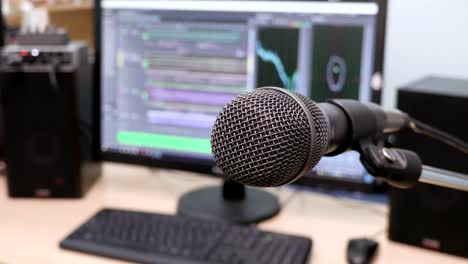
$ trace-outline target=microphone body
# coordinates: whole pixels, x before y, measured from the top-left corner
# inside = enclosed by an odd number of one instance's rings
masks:
[[[239,95],[221,111],[215,123],[211,138],[212,148],[215,160],[226,177],[243,184],[261,187],[272,187],[287,184],[303,176],[313,168],[324,155],[336,155],[349,149],[360,140],[372,140],[385,133],[397,131],[408,124],[408,117],[403,113],[394,111],[389,112],[374,104],[366,104],[353,100],[332,100],[328,102],[317,104],[305,96],[276,87],[263,87],[251,92]]]
[[[382,134],[395,133],[408,126],[409,122],[409,116],[402,112],[397,110],[388,111],[377,105],[372,103],[362,103],[355,100],[343,99],[335,99],[325,103],[317,103],[327,117],[329,128],[329,145],[326,152],[328,156],[339,154],[351,147],[352,143],[360,139],[371,139]]]

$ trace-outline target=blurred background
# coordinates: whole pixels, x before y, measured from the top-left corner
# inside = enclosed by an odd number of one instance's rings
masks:
[[[378,147],[407,149],[417,153],[425,165],[431,166],[431,176],[468,180],[468,157],[461,151],[468,140],[468,5],[466,0],[410,0],[220,1],[145,0],[141,1],[111,0],[1,0],[0,85],[0,263],[159,263],[161,256],[170,257],[167,263],[180,263],[177,258],[202,260],[201,251],[211,259],[205,263],[352,263],[468,263],[468,192],[421,183],[410,189],[397,188],[381,177],[374,177],[356,147],[332,157],[325,157],[303,177],[289,185],[272,188],[248,187],[227,178],[214,160],[210,138],[214,122],[224,106],[239,94],[264,86],[277,86],[300,93],[317,102],[324,102],[332,98],[353,99],[364,104],[374,103],[386,109],[397,108],[429,126],[430,133],[415,134],[414,122],[394,133],[380,133],[371,140]],[[458,150],[442,143],[457,137]],[[253,165],[258,157],[250,157]]]
[[[468,78],[468,73],[465,69],[468,65],[468,53],[465,48],[468,44],[468,36],[462,26],[467,22],[464,15],[468,11],[468,7],[464,0],[451,0],[447,1],[437,0],[415,0],[411,1],[397,0],[388,1],[387,27],[385,57],[385,89],[382,97],[383,105],[390,107],[395,106],[397,88],[407,83],[428,75],[441,75],[457,78]],[[22,12],[33,7],[42,7],[47,9],[51,24],[67,28],[72,39],[81,40],[86,40],[92,48],[94,44],[93,23],[93,0],[63,0],[51,1],[3,0],[2,5],[9,36],[14,36],[15,32],[20,28],[22,19]]]

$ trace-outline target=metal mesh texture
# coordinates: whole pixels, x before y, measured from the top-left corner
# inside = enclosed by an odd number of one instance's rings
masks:
[[[311,142],[311,131],[307,117],[301,106],[290,96],[282,92],[270,89],[258,89],[252,92],[241,94],[224,108],[216,120],[211,137],[212,150],[216,161],[226,177],[243,184],[261,187],[269,187],[278,186],[288,183],[297,178],[305,166],[311,168],[316,165],[325,152],[327,145],[327,135],[328,124],[322,112],[315,103],[303,96],[301,98],[307,106],[314,120],[315,142]],[[307,165],[311,147],[314,147],[312,161]]]
[[[325,152],[328,146],[329,126],[328,122],[323,112],[316,103],[311,100],[305,96],[299,94],[295,95],[299,96],[306,105],[312,115],[314,122],[315,132],[316,132],[314,149],[312,153],[313,153],[312,161],[309,165],[307,172],[314,167],[325,154]]]

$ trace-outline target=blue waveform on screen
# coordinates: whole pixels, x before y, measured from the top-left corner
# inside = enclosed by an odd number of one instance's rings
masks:
[[[287,73],[282,61],[278,54],[274,51],[265,49],[259,40],[256,44],[256,53],[262,61],[272,63],[274,66],[280,79],[283,84],[283,87],[289,90],[296,91],[296,87],[298,72],[296,69],[290,78]]]

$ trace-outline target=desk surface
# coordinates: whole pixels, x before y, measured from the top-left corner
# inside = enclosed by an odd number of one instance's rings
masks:
[[[113,164],[105,164],[104,175],[83,199],[73,200],[53,200],[11,199],[7,197],[5,177],[0,177],[0,263],[125,263],[119,261],[63,250],[58,247],[59,241],[100,209],[104,207],[112,207],[172,214],[176,212],[177,199],[182,193],[198,187],[219,184],[220,180],[187,172],[164,170],[151,170],[147,168]],[[274,218],[261,224],[261,229],[309,236],[314,242],[310,263],[321,264],[334,264],[345,263],[345,249],[348,238],[376,235],[381,245],[375,263],[439,263],[450,264],[467,263],[466,259],[428,251],[388,241],[384,232],[387,222],[387,207],[360,201],[335,198],[331,196],[307,192],[298,192],[288,188],[268,189],[277,195],[285,205],[281,213]]]

